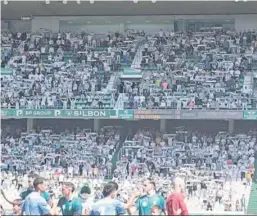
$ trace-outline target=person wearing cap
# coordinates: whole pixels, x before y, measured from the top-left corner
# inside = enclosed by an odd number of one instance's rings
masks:
[[[131,199],[129,200],[128,204],[129,206],[128,211],[130,215],[132,215],[138,210],[140,216],[150,216],[151,214],[151,208],[154,206],[159,206],[161,210],[164,215],[166,213],[165,202],[164,198],[160,195],[156,193],[156,189],[155,182],[150,178],[148,178],[144,180],[143,185],[143,189],[145,194],[143,195],[139,192],[133,195]],[[134,204],[135,201],[135,206],[130,206]]]
[[[73,216],[77,216],[82,215],[82,204],[79,198],[75,197],[74,196],[73,194],[75,190],[75,187],[73,183],[69,182],[65,182],[62,186],[62,191],[63,197],[60,198],[58,202],[57,207],[56,215]]]
[[[87,215],[90,211],[92,207],[92,206],[94,203],[94,199],[91,195],[91,190],[88,184],[85,184],[81,189],[80,191],[79,198],[82,204],[82,215]]]
[[[184,193],[185,189],[185,185],[183,180],[182,179],[177,177],[173,181],[174,192],[167,198],[166,203],[167,210],[168,216],[172,216],[185,215],[183,216],[189,215],[187,207],[184,200],[185,198]]]

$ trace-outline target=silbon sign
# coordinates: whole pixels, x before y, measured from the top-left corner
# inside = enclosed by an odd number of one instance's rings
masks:
[[[1,109],[1,116],[4,118],[9,118],[7,117],[14,118],[117,118],[117,111],[115,110],[64,110],[44,109],[17,109],[19,110],[11,109]]]
[[[72,117],[70,118],[78,117],[82,117],[97,118],[95,117],[102,118],[108,118],[116,115],[116,111],[112,110],[57,110],[56,112],[56,116],[67,117]]]
[[[75,119],[79,118],[96,119],[134,119],[134,111],[132,110],[105,110],[97,109],[79,110],[59,109],[61,110],[53,109],[17,109],[19,110],[13,109],[1,109],[1,117],[4,118],[54,118],[69,119],[73,118]]]

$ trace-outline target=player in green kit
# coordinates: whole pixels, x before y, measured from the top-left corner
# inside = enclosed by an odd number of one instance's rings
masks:
[[[151,208],[154,206],[159,206],[164,214],[166,214],[165,203],[165,202],[164,198],[160,195],[156,193],[155,187],[155,183],[150,177],[143,182],[144,195],[141,195],[141,193],[138,193],[133,196],[129,201],[128,204],[132,206],[135,201],[135,206],[133,206],[129,207],[128,211],[130,215],[135,215],[136,210],[138,210],[139,214],[140,215],[144,216],[148,216],[151,215]]]
[[[55,215],[73,216],[77,216],[82,215],[82,204],[79,198],[74,197],[73,194],[75,187],[72,183],[68,182],[67,182],[63,184],[62,189],[62,193],[64,197],[61,197],[58,202],[57,207],[57,214]]]

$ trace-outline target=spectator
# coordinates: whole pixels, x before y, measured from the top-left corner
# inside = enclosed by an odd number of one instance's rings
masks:
[[[92,208],[90,212],[90,215],[98,216],[103,215],[124,215],[126,212],[125,205],[123,205],[123,203],[115,199],[117,196],[118,187],[117,183],[113,182],[110,182],[106,184],[103,189],[103,197],[105,197],[97,202],[98,203],[93,204]]]
[[[24,201],[28,195],[33,192],[35,186],[34,185],[34,180],[40,177],[36,174],[32,173],[28,176],[28,182],[29,186],[28,189],[21,193],[20,196]],[[52,205],[51,198],[50,200],[50,196],[47,192],[43,191],[39,193],[41,194],[41,196],[47,201],[50,206]]]
[[[81,189],[80,194],[79,196],[82,203],[82,208],[83,206],[82,214],[84,215],[85,213],[85,215],[89,214],[90,211],[94,202],[94,198],[90,196],[91,194],[91,190],[88,184],[84,185]]]
[[[44,182],[44,179],[40,177],[37,177],[33,182],[33,184],[35,191],[34,191],[26,197],[24,202],[22,206],[21,213],[23,215],[30,215],[34,216],[39,215],[51,215],[51,209],[49,205],[48,205],[46,201],[41,195],[46,189]]]
[[[184,216],[189,215],[186,204],[185,203],[185,198],[184,194],[185,188],[184,182],[183,180],[179,178],[175,178],[173,182],[174,191],[168,198],[166,202],[166,205],[169,217],[170,216],[175,216],[182,215]]]
[[[156,188],[155,183],[151,178],[147,178],[149,179],[144,180],[143,184],[143,188],[145,195],[141,195],[144,193],[139,193],[140,197],[136,199],[136,207],[133,207],[129,208],[129,215],[134,214],[135,210],[137,210],[139,211],[139,215],[151,215],[151,208],[154,206],[159,206],[164,214],[166,214],[165,203],[164,198],[160,195],[156,193]],[[129,201],[133,201],[136,197],[139,197],[136,195],[132,197],[133,198]]]
[[[20,216],[21,214],[21,210],[22,200],[20,199],[15,199],[13,202],[13,213],[9,215]]]
[[[152,207],[151,210],[151,215],[154,216],[158,216],[162,215],[162,209],[158,206],[156,205]]]
[[[62,191],[63,197],[60,198],[57,205],[57,215],[70,216],[77,216],[82,215],[82,205],[79,199],[73,196],[73,192],[75,191],[75,185],[69,182],[65,182],[62,186]]]

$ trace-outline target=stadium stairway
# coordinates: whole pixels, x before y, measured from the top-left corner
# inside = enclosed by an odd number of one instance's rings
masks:
[[[115,75],[112,75],[106,87],[106,89],[104,89],[104,92],[108,92],[114,89],[115,85],[115,81],[116,82],[118,77],[116,73]]]
[[[120,93],[117,101],[116,102],[114,109],[117,109],[115,110],[120,109],[124,109],[124,103],[123,99],[124,99],[126,94],[124,93]]]
[[[111,173],[113,174],[115,169],[116,169],[117,162],[118,160],[118,156],[119,152],[122,147],[127,136],[126,135],[127,131],[124,130],[121,135],[120,138],[120,143],[117,148],[113,156],[111,161],[112,163],[112,171]],[[105,178],[108,179],[113,179],[111,178]]]
[[[251,94],[252,93],[253,87],[253,76],[251,72],[248,72],[244,78],[243,85],[243,89],[246,91],[250,90]]]
[[[256,217],[257,213],[257,157],[255,157],[255,161],[254,165],[255,171],[253,178],[251,189],[251,191],[249,199],[248,207],[247,211],[247,215],[255,215]]]
[[[257,99],[257,71],[254,75],[253,82],[253,97],[256,97]]]
[[[132,63],[131,68],[139,69],[141,68],[142,56],[142,52],[144,49],[144,44],[143,42],[145,41],[143,41],[139,43],[134,59]]]

